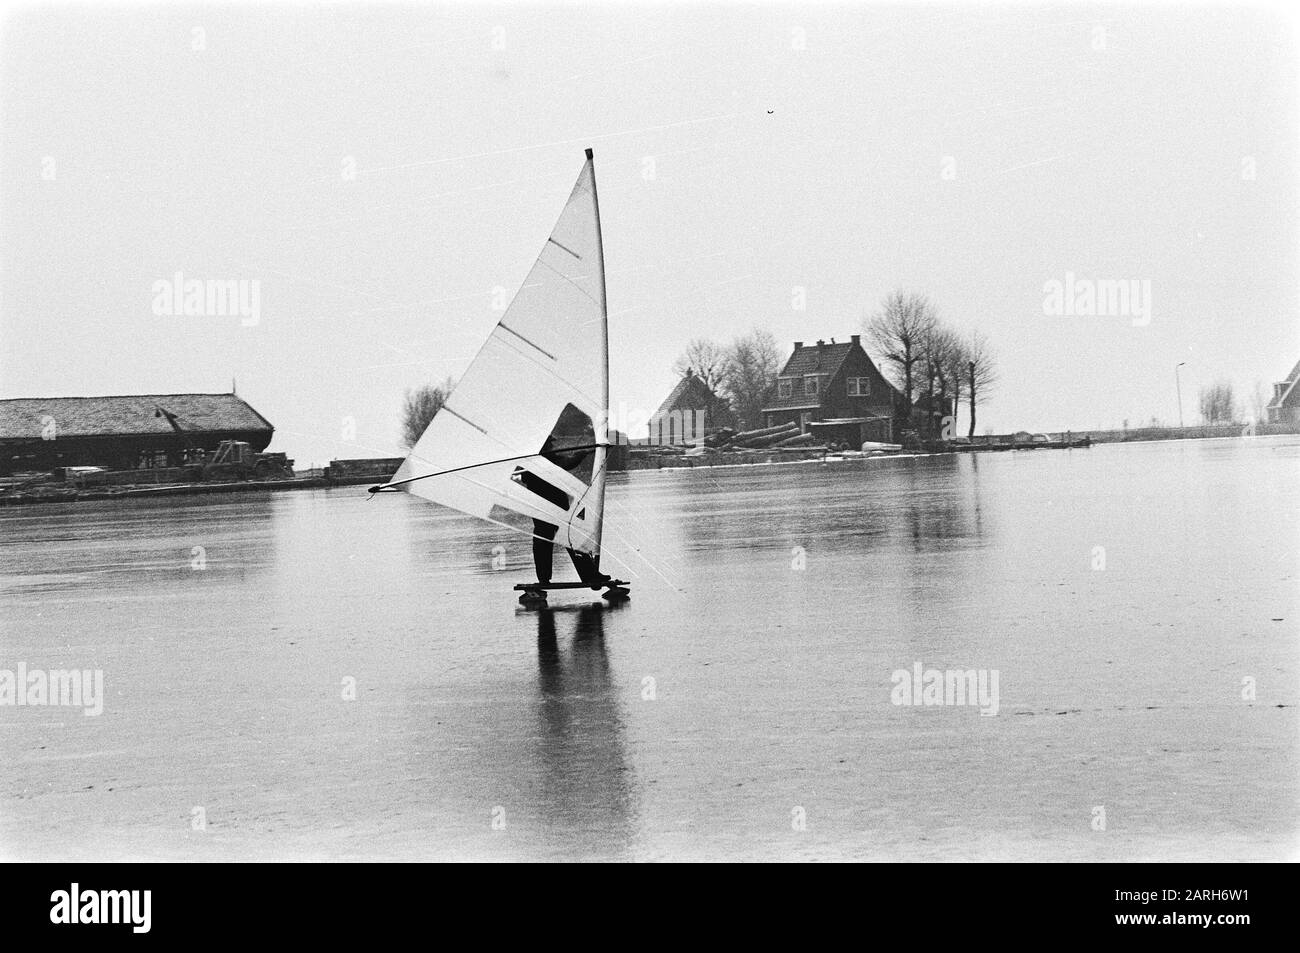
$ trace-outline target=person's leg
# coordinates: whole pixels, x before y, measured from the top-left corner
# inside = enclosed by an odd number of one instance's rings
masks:
[[[609,581],[610,577],[600,572],[597,561],[587,554],[570,549],[568,552],[581,580],[593,589],[599,588]]]
[[[534,519],[533,555],[538,582],[544,584],[551,583],[552,571],[553,541],[558,529],[555,525]]]

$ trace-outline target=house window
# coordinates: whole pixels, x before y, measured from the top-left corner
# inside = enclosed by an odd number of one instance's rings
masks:
[[[781,379],[778,383],[778,394],[779,398],[789,398],[793,396],[793,381],[788,379]]]
[[[818,385],[819,383],[817,375],[808,375],[804,377],[804,396],[818,396]]]
[[[862,396],[870,396],[870,377],[847,377],[847,395],[851,397]]]

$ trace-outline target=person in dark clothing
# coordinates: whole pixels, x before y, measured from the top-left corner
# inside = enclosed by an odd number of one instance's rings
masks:
[[[587,483],[591,482],[594,460],[594,434],[590,417],[570,403],[565,408],[541,451],[541,456]],[[554,539],[560,527],[546,521],[533,519],[533,554],[538,583],[550,584],[552,576]],[[524,468],[517,470],[518,483],[562,510],[569,510],[571,500],[567,493]],[[609,581],[610,577],[600,572],[597,562],[589,554],[567,549],[581,581],[596,590]]]

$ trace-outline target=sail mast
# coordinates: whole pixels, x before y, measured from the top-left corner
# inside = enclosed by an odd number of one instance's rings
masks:
[[[592,166],[592,187],[597,245],[597,257],[599,273],[601,321],[601,346],[603,362],[601,381],[602,389],[601,401],[605,416],[603,441],[600,440],[601,434],[597,434],[598,442],[609,442],[608,424],[609,406],[609,368],[608,323],[605,271],[603,252],[603,237],[601,227],[600,210],[594,168],[594,156],[592,148],[587,148],[585,152],[587,160]]]
[[[608,318],[605,271],[599,202],[594,167],[594,152],[589,146],[585,151],[586,159],[591,168],[591,183],[595,222],[597,263],[599,273],[600,305],[601,396],[600,419],[596,422],[595,431],[596,443],[600,445],[595,451],[593,467],[593,485],[596,519],[593,533],[595,540],[595,558],[598,566],[603,526],[603,516],[609,437],[609,413],[610,407],[609,374]]]

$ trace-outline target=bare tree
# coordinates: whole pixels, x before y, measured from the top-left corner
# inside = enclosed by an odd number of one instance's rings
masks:
[[[1231,383],[1220,381],[1210,386],[1201,388],[1199,392],[1199,404],[1202,417],[1206,424],[1226,423],[1234,421],[1237,413],[1236,402]]]
[[[886,297],[879,311],[865,323],[864,329],[879,361],[887,367],[908,406],[914,398],[916,389],[915,368],[922,359],[924,342],[938,322],[933,307],[927,296],[895,290]]]
[[[757,329],[736,339],[727,351],[726,371],[722,387],[742,428],[758,427],[763,405],[771,397],[781,365],[781,354],[774,336],[768,330]]]
[[[1255,423],[1262,425],[1268,422],[1267,416],[1268,390],[1262,382],[1256,380],[1251,397],[1251,408]]]
[[[672,365],[673,373],[679,377],[693,376],[706,386],[710,395],[702,408],[695,408],[705,411],[705,432],[722,427],[733,427],[736,421],[725,390],[729,364],[729,352],[710,339],[694,338]]]
[[[950,406],[955,410],[956,394],[960,392],[962,344],[958,336],[951,330],[936,321],[923,338],[920,349],[922,370],[928,407],[926,430],[929,436],[934,437],[934,416],[937,410],[946,416]],[[953,398],[950,405],[950,394]]]
[[[690,372],[712,390],[717,390],[726,376],[727,364],[727,353],[723,348],[710,339],[704,338],[695,338],[690,341],[687,347],[675,361],[672,368],[674,374],[680,378]]]
[[[991,349],[985,336],[980,331],[972,331],[967,338],[963,347],[967,368],[967,396],[970,412],[968,436],[974,437],[976,426],[977,401],[987,397],[988,392],[993,389],[998,381],[998,375]]]
[[[950,391],[946,391],[946,396],[951,396],[954,434],[960,405],[966,390],[968,357],[967,352],[967,341],[958,332],[953,332],[951,345],[948,350],[945,366],[945,380],[949,382]]]
[[[441,409],[454,387],[454,382],[450,377],[439,385],[428,384],[406,392],[401,413],[402,437],[404,446],[410,448],[418,441],[436,414]]]

